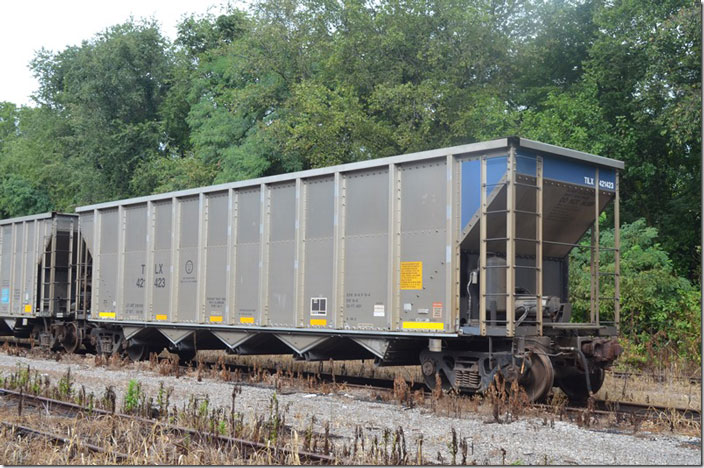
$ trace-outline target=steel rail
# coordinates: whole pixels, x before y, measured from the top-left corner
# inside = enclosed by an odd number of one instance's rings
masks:
[[[587,403],[577,406],[566,406],[562,407],[545,404],[534,404],[535,407],[551,412],[562,410],[567,412],[580,414],[589,413],[596,415],[604,415],[635,416],[641,419],[653,419],[674,412],[689,421],[697,421],[701,422],[701,411],[695,409],[659,406],[626,402],[601,400],[595,399],[591,408]]]
[[[664,382],[668,380],[677,381],[688,381],[693,384],[702,384],[702,376],[682,376],[668,377],[667,375],[653,372],[639,372],[617,371],[608,371],[607,373],[613,376],[614,378],[625,379],[633,377],[642,378],[650,378],[658,382]]]
[[[218,434],[165,423],[156,419],[151,419],[138,416],[115,412],[97,408],[89,408],[73,403],[41,396],[19,392],[4,388],[0,388],[0,394],[20,399],[25,403],[42,405],[49,409],[53,407],[58,407],[70,414],[84,413],[117,417],[151,425],[158,424],[166,431],[234,445],[255,450],[274,451],[279,451],[289,455],[295,455],[301,460],[305,460],[315,464],[335,464],[342,461],[333,456],[305,451],[296,451],[290,448],[273,446],[247,439],[229,437]]]
[[[69,445],[78,440],[77,447],[83,447],[91,451],[98,453],[103,453],[114,457],[118,460],[127,460],[128,455],[117,451],[105,449],[105,448],[86,442],[83,438],[71,439],[52,433],[43,431],[26,426],[2,421],[0,421],[1,425],[15,432],[19,432],[31,436],[38,436],[63,445]]]
[[[645,417],[659,416],[665,414],[673,412],[688,420],[701,421],[701,410],[691,408],[671,407],[657,405],[618,401],[599,400],[595,400],[596,409],[607,412],[624,413],[633,414]]]

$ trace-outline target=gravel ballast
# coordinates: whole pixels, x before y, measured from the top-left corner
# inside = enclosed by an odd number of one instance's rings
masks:
[[[460,418],[438,416],[426,408],[405,408],[399,404],[364,400],[371,393],[367,390],[350,390],[346,393],[324,394],[309,392],[292,392],[285,387],[277,394],[280,410],[285,412],[286,422],[302,433],[310,424],[311,416],[315,416],[315,427],[319,432],[328,421],[331,436],[337,446],[353,440],[357,426],[364,429],[364,437],[370,440],[377,436],[381,441],[384,428],[394,432],[398,427],[403,428],[409,453],[415,454],[417,441],[422,436],[425,461],[451,463],[452,457],[449,446],[453,427],[460,438],[466,438],[473,450],[467,457],[468,462],[473,461],[479,464],[587,464],[700,465],[702,460],[701,438],[667,433],[653,433],[642,431],[634,434],[583,428],[571,422],[524,416],[510,423],[496,424],[490,414],[466,413]],[[205,377],[199,383],[193,374],[179,377],[161,375],[133,364],[120,368],[95,367],[93,357],[74,356],[58,361],[0,354],[0,373],[8,375],[17,369],[18,364],[48,375],[54,384],[70,367],[75,387],[84,386],[86,391],[101,396],[107,386],[113,386],[120,404],[130,379],[137,379],[146,393],[155,397],[161,383],[166,387],[172,387],[171,404],[182,407],[192,395],[209,399],[211,407],[231,408],[233,383]],[[268,414],[271,400],[275,390],[257,385],[241,384],[241,392],[236,398],[235,410],[242,413],[247,421],[261,414]]]

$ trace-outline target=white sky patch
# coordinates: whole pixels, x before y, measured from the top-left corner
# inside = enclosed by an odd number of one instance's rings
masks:
[[[160,23],[162,34],[171,40],[175,39],[177,25],[184,15],[210,13],[217,14],[223,10],[221,0],[127,0],[107,1],[85,0],[44,0],[38,1],[8,0],[2,2],[0,18],[0,101],[8,101],[20,105],[33,105],[30,95],[38,89],[38,83],[29,68],[29,63],[42,47],[54,51],[60,51],[68,46],[77,45],[113,25],[123,23],[130,18],[154,18]],[[240,7],[244,2],[234,1],[233,5]]]

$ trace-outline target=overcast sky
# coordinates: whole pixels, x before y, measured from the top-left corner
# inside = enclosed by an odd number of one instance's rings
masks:
[[[36,51],[43,47],[50,50],[59,51],[70,45],[77,45],[112,25],[122,23],[130,17],[153,17],[159,21],[163,34],[171,40],[175,37],[177,24],[183,15],[189,13],[205,13],[210,8],[213,13],[219,12],[226,0],[113,0],[109,1],[87,0],[4,0],[2,4],[2,12],[0,16],[0,101],[9,101],[18,104],[31,104],[30,95],[37,90],[38,84],[28,67]],[[232,5],[242,5],[243,1],[232,1]]]

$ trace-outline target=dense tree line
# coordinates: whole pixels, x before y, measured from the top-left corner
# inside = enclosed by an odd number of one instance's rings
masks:
[[[670,277],[697,282],[700,274],[700,86],[701,28],[698,3],[693,0],[521,0],[502,2],[491,0],[257,0],[246,11],[232,8],[220,14],[184,18],[172,44],[152,20],[135,20],[112,27],[81,44],[58,51],[41,50],[30,64],[40,83],[33,108],[0,102],[0,214],[7,217],[48,210],[70,210],[77,205],[385,156],[515,134],[626,161],[621,187],[623,221],[657,231],[656,247],[668,257]]]

